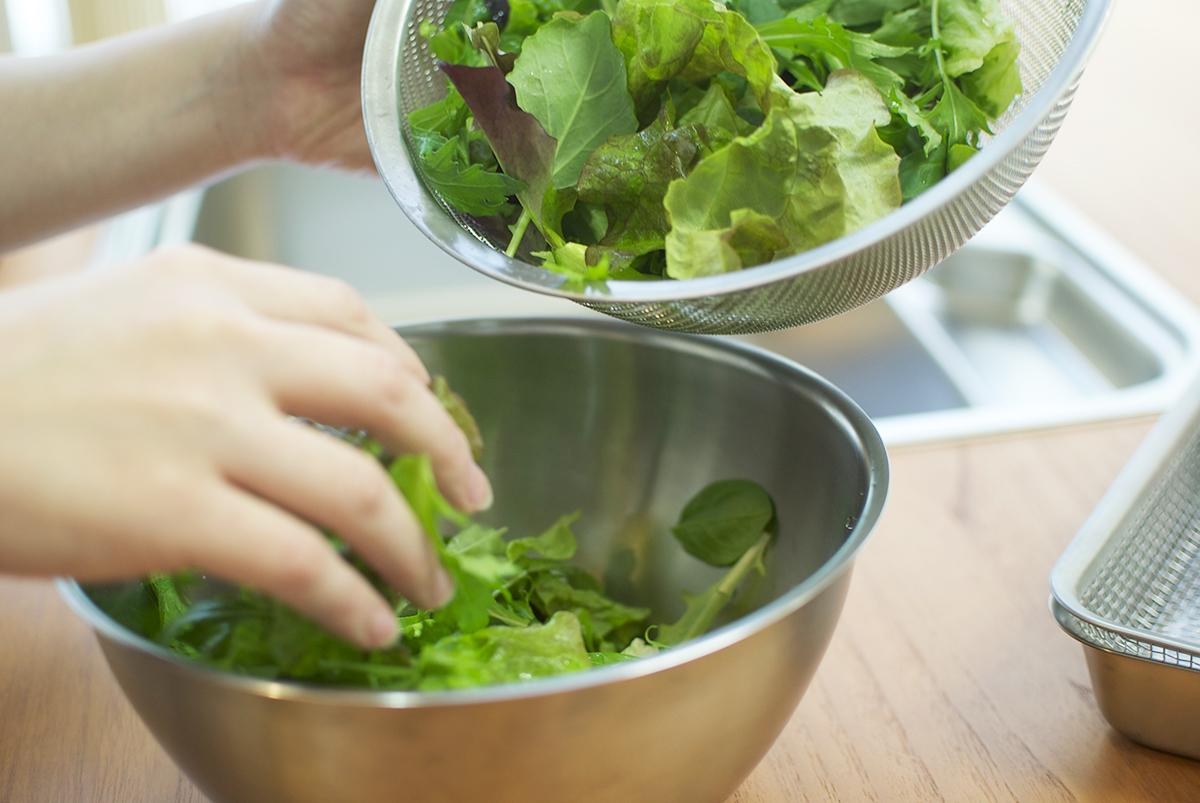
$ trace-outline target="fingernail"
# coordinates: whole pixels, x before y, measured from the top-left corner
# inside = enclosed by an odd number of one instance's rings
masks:
[[[375,649],[385,648],[393,644],[398,636],[398,629],[395,616],[390,610],[380,609],[373,615],[368,628],[368,642]]]
[[[471,476],[468,481],[469,482],[468,497],[474,511],[489,510],[493,503],[493,492],[489,481],[485,473],[477,466],[473,466]]]
[[[449,603],[453,597],[455,592],[454,582],[446,570],[439,565],[433,572],[429,588],[429,593],[431,608],[435,609],[440,608]]]

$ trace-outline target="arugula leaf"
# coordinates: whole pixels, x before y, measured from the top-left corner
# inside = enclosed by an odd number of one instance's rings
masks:
[[[610,136],[633,134],[638,128],[632,100],[627,90],[624,59],[612,41],[609,18],[600,11],[578,21],[562,17],[551,20],[526,40],[510,76],[520,108],[533,115],[557,144],[553,160],[553,189],[560,190],[574,188],[587,157]]]
[[[156,600],[159,613],[159,627],[164,630],[187,611],[188,604],[181,596],[173,580],[169,575],[159,574],[151,574],[148,579],[148,584]]]
[[[970,137],[978,131],[987,129],[987,118],[983,113],[957,86],[954,81],[946,81],[945,91],[929,115],[930,122],[942,132],[950,145],[968,143]]]
[[[417,149],[417,161],[423,176],[430,186],[455,208],[470,215],[485,216],[496,214],[509,207],[508,197],[520,193],[526,187],[523,183],[502,173],[485,171],[479,164],[467,164],[456,136],[448,140],[439,133],[413,128],[412,133]]]
[[[693,497],[684,508],[672,532],[687,552],[710,565],[720,567],[732,566],[766,531],[773,532],[776,526],[774,504],[769,494],[757,483],[742,479],[729,479],[710,484]]]
[[[545,558],[553,560],[569,560],[575,553],[577,544],[569,525],[579,518],[580,511],[560,517],[549,529],[538,536],[511,540],[507,543],[505,553],[509,561],[514,561],[531,551],[537,552]]]

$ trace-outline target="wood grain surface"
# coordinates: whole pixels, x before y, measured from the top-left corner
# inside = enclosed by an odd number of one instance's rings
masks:
[[[1200,802],[1200,764],[1136,746],[1109,730],[1094,703],[1081,648],[1060,631],[1047,612],[1048,575],[1052,565],[1148,430],[1149,421],[1125,422],[894,452],[888,508],[856,567],[845,612],[814,682],[775,747],[731,800],[737,803],[800,801],[1082,801]],[[1196,302],[1200,302],[1197,216],[1200,161],[1193,147],[1200,129],[1200,107],[1189,96],[1193,31],[1200,30],[1200,5],[1191,0],[1119,2],[1069,116],[1039,174]],[[0,802],[199,803],[204,800],[158,748],[122,697],[86,627],[71,614],[46,581],[0,578]]]

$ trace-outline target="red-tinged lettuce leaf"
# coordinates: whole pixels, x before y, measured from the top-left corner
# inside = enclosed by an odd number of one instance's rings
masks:
[[[788,96],[792,92],[775,73],[776,59],[770,48],[744,17],[711,0],[621,0],[613,22],[613,39],[625,58],[629,89],[641,120],[656,113],[658,100],[670,79],[675,78],[697,83],[727,71],[746,78],[761,108],[768,112],[776,95]]]
[[[734,136],[749,134],[755,127],[737,115],[733,104],[724,86],[719,82],[714,81],[697,104],[682,115],[679,120],[680,129],[694,123],[703,126],[715,143],[720,142],[710,150],[716,150]]]
[[[663,200],[670,182],[687,176],[699,157],[705,136],[697,125],[667,130],[666,114],[661,114],[649,127],[633,135],[612,137],[589,157],[580,176],[578,188],[579,197],[586,202],[604,204],[609,222],[608,231],[599,244],[636,256],[663,248],[663,238],[668,226]]]
[[[550,239],[554,236],[563,213],[574,203],[573,191],[558,194],[552,188],[556,140],[548,134],[535,117],[517,106],[515,92],[500,69],[493,67],[468,67],[442,63],[438,66],[445,72],[465,101],[485,134],[499,163],[507,175],[524,183],[526,187],[516,194],[539,229]]]
[[[417,160],[423,176],[431,188],[440,194],[445,201],[455,208],[469,215],[484,216],[496,214],[508,208],[508,197],[520,193],[525,184],[502,173],[485,171],[479,164],[468,164],[459,147],[457,136],[447,139],[438,133],[414,128],[412,132],[417,152]]]
[[[527,38],[509,76],[520,108],[530,113],[557,142],[553,166],[553,187],[557,190],[574,188],[586,159],[611,136],[633,134],[638,128],[633,103],[626,87],[626,75],[623,57],[612,41],[609,17],[601,11],[582,18],[556,17]]]

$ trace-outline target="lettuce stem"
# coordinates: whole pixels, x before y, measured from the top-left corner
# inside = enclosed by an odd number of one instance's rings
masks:
[[[522,206],[522,213],[514,227],[511,241],[505,252],[506,256],[511,258],[515,256],[516,252],[531,221],[531,216],[528,210]]]

